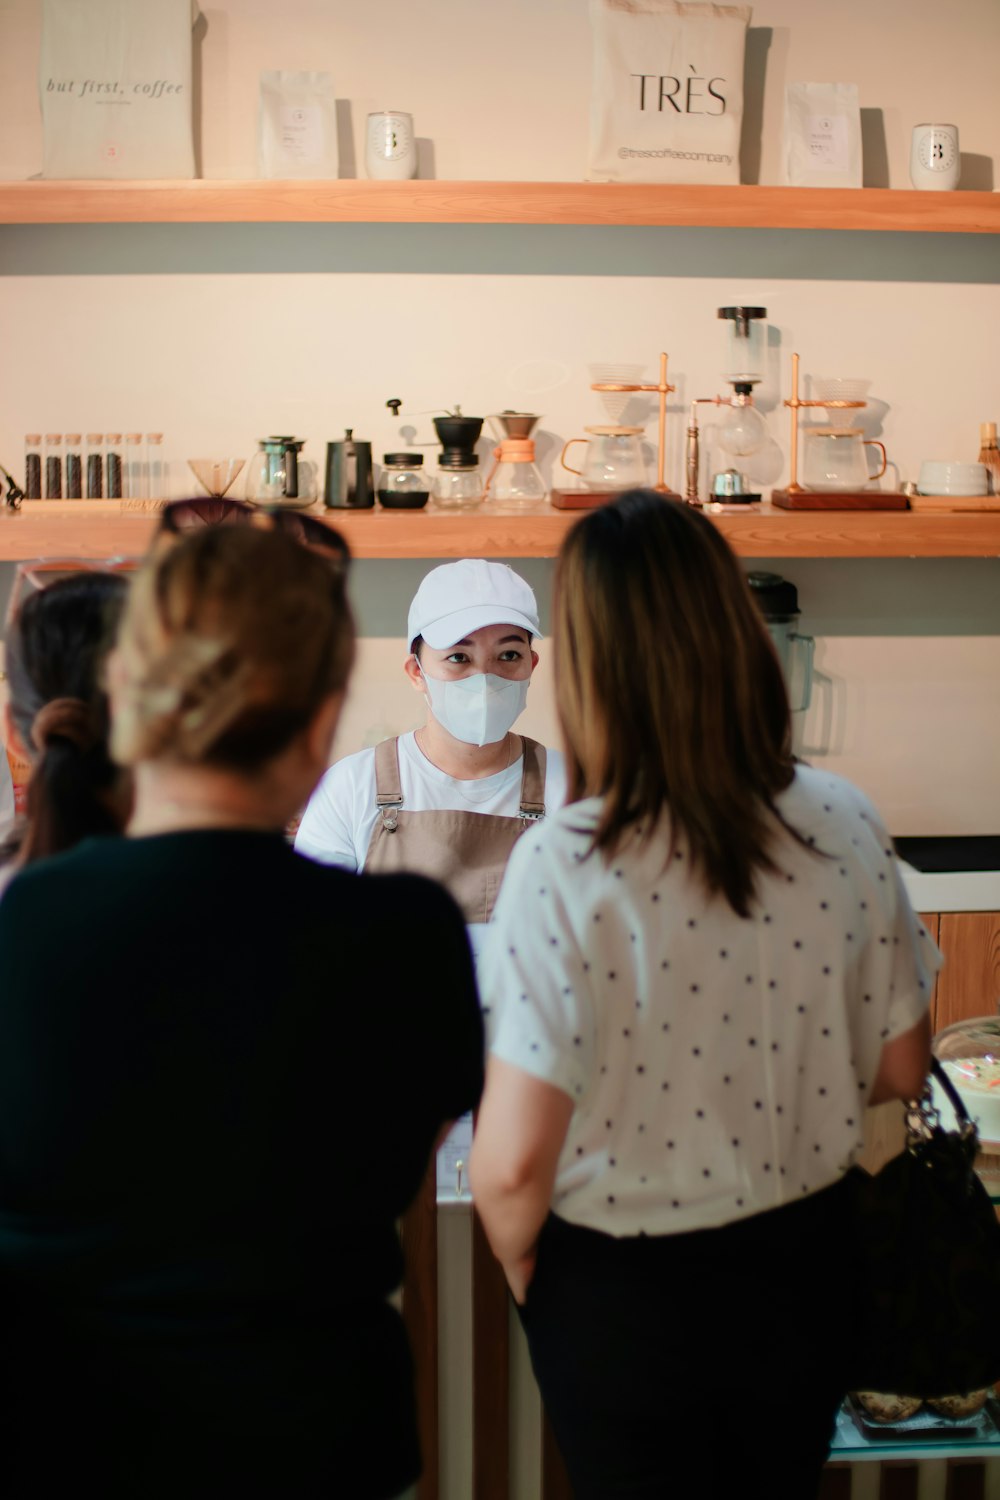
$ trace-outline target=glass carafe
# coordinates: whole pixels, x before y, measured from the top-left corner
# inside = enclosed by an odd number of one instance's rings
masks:
[[[492,501],[511,506],[525,506],[537,504],[545,499],[547,492],[544,480],[535,462],[535,442],[531,439],[505,438],[494,451],[494,464],[484,489]]]
[[[476,508],[484,502],[484,488],[477,455],[468,455],[465,464],[451,464],[441,463],[434,476],[432,486],[435,508],[450,510],[468,510]]]
[[[560,460],[563,468],[581,478],[585,487],[596,491],[621,490],[643,485],[647,479],[647,472],[641,444],[642,427],[597,425],[584,427],[588,437],[571,439],[565,444]],[[567,463],[567,454],[575,443],[587,443],[582,468],[578,469]]]

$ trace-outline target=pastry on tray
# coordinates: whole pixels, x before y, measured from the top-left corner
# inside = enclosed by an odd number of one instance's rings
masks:
[[[982,1409],[989,1395],[989,1388],[965,1394],[952,1395],[940,1398],[930,1398],[927,1403],[937,1414],[950,1419],[968,1418]]]
[[[904,1421],[915,1414],[923,1404],[921,1398],[896,1395],[895,1393],[867,1392],[855,1392],[856,1400],[875,1423],[892,1424]]]

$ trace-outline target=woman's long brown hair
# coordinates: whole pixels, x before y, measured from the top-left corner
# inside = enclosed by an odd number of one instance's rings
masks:
[[[713,893],[721,892],[738,915],[748,916],[758,870],[775,868],[771,848],[780,822],[774,800],[794,776],[788,700],[780,665],[736,558],[717,529],[691,507],[639,489],[590,513],[567,534],[556,569],[554,612],[556,702],[567,748],[569,801],[597,795],[603,803],[591,846],[608,857],[634,836],[648,838],[663,814],[670,814],[671,850],[682,836],[693,868]]]

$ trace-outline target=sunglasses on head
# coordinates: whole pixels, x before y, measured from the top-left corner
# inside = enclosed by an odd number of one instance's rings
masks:
[[[345,540],[334,528],[315,518],[274,507],[259,507],[240,500],[217,497],[199,497],[169,502],[161,512],[156,536],[181,536],[202,526],[231,525],[248,525],[260,528],[280,531],[344,569],[350,562],[350,550]]]

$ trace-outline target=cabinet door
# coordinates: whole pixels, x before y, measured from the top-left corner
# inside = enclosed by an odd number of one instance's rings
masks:
[[[932,1009],[932,1023],[935,1033],[957,1021],[976,1016],[996,1014],[1000,1003],[1000,912],[941,913],[939,944],[945,956],[945,965],[938,977]]]
[[[901,1101],[896,1100],[866,1109],[864,1128],[864,1148],[858,1158],[858,1164],[874,1174],[888,1161],[902,1150],[905,1142],[904,1106]],[[937,913],[927,914],[922,912],[921,919],[933,939],[940,944],[939,926],[940,919]],[[931,1000],[932,1026],[936,1001],[936,988]]]

